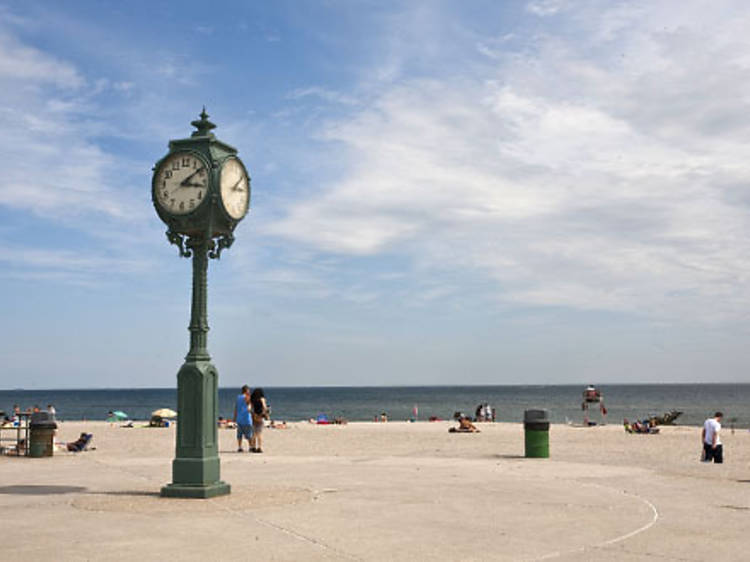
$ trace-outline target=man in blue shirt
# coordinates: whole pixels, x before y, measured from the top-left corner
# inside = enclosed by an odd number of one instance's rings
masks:
[[[250,395],[250,390],[247,385],[243,385],[241,392],[237,397],[235,406],[233,419],[237,426],[238,452],[242,452],[242,442],[243,436],[247,439],[249,446],[253,434],[253,430],[251,416],[249,409]]]

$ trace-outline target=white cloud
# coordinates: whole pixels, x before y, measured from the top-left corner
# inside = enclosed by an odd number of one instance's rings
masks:
[[[559,12],[562,27],[540,31],[533,49],[494,51],[484,65],[467,65],[463,73],[444,79],[405,78],[386,86],[373,102],[349,118],[327,123],[324,134],[346,163],[347,173],[319,194],[290,204],[286,217],[268,227],[267,232],[329,252],[358,255],[403,254],[433,274],[458,269],[484,274],[496,284],[489,294],[502,302],[608,310],[674,318],[690,313],[704,322],[743,314],[750,302],[750,291],[738,281],[750,276],[750,263],[743,250],[750,226],[746,203],[737,205],[737,189],[750,181],[745,154],[750,128],[750,110],[749,15],[741,4],[723,4],[714,9],[687,7],[678,14],[647,2],[613,9],[569,7],[562,11],[558,2],[535,2],[528,9],[544,15]],[[498,42],[483,37],[466,46],[467,51]],[[732,24],[726,25],[726,12],[732,11]],[[603,25],[605,33],[589,33]]]
[[[75,66],[22,43],[7,33],[0,32],[0,114],[5,130],[13,133],[0,135],[0,160],[5,171],[4,180],[0,185],[0,205],[33,212],[38,215],[56,219],[93,214],[109,218],[128,219],[138,214],[133,211],[138,204],[127,189],[125,163],[102,149],[90,138],[106,128],[97,122],[94,97],[109,87],[109,81],[100,79],[90,83]]]
[[[123,81],[119,82],[115,82],[112,87],[117,91],[128,93],[132,91],[135,87],[135,83],[128,81]]]
[[[87,215],[92,213],[126,220],[136,215],[129,191],[123,190],[123,178],[126,174],[124,164],[89,141],[82,135],[81,126],[70,119],[63,110],[67,109],[65,102],[46,102],[26,98],[23,109],[19,103],[15,109],[2,111],[4,122],[15,131],[14,135],[0,138],[0,150],[7,165],[5,179],[0,188],[0,204],[18,209],[23,209],[49,218]]]
[[[533,14],[540,16],[547,16],[555,14],[560,10],[563,4],[561,0],[535,0],[530,2],[526,5],[526,9]]]
[[[297,89],[286,95],[287,99],[299,99],[307,97],[316,97],[325,101],[347,105],[354,105],[358,103],[356,98],[333,90],[316,86],[312,86],[310,87]]]
[[[153,260],[139,256],[125,256],[119,251],[116,255],[113,251],[101,252],[96,250],[82,251],[74,251],[62,249],[43,249],[35,247],[10,247],[0,246],[0,264],[2,264],[0,279],[18,279],[28,281],[49,281],[89,287],[100,287],[108,276],[115,278],[122,275],[143,275],[154,271],[156,265]]]
[[[36,49],[22,44],[0,30],[0,83],[7,85],[16,80],[33,84],[48,84],[65,88],[78,88],[85,82],[78,71],[71,65]]]

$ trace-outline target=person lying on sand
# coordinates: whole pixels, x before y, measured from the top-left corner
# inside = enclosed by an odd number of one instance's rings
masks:
[[[466,433],[473,432],[480,432],[480,430],[473,424],[469,418],[465,416],[458,417],[459,427],[450,428],[448,432],[462,432]]]
[[[660,430],[657,428],[651,426],[648,420],[641,422],[637,420],[631,423],[628,419],[624,419],[623,423],[625,431],[628,433],[657,434]]]

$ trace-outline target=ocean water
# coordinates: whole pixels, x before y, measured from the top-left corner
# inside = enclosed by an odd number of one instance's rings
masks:
[[[522,422],[523,410],[531,408],[548,408],[553,423],[582,422],[581,399],[582,387],[578,385],[541,385],[537,386],[431,386],[409,387],[268,387],[264,388],[274,419],[293,421],[305,420],[323,413],[331,417],[340,416],[352,421],[367,421],[386,411],[390,420],[405,420],[411,418],[413,407],[418,406],[418,420],[427,420],[431,415],[448,420],[457,410],[473,415],[476,405],[487,402],[497,409],[497,421]],[[739,428],[750,428],[750,384],[653,384],[649,385],[606,385],[601,387],[608,412],[607,423],[621,423],[623,418],[640,419],[674,409],[682,410],[684,414],[678,420],[679,425],[699,425],[717,410],[725,412],[725,426],[732,422]],[[109,410],[123,410],[134,420],[147,420],[153,410],[164,407],[176,409],[176,389],[24,390],[0,390],[0,410],[10,411],[15,403],[24,409],[37,404],[44,409],[49,402],[55,406],[61,420],[104,420]],[[221,388],[219,392],[219,415],[231,418],[237,388]],[[598,409],[594,408],[590,414],[593,421],[601,421]]]

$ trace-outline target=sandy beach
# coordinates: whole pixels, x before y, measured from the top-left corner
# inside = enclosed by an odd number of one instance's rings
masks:
[[[285,430],[266,430],[263,454],[237,453],[234,430],[220,430],[222,478],[233,486],[231,495],[211,500],[160,499],[159,488],[170,481],[175,429],[121,428],[104,422],[63,422],[58,432],[59,441],[74,440],[82,430],[94,433],[93,450],[78,454],[62,453],[43,459],[0,457],[0,510],[3,514],[4,551],[8,559],[89,560],[152,558],[165,555],[175,560],[219,559],[294,560],[669,560],[746,559],[746,531],[750,500],[750,431],[724,432],[725,465],[699,463],[700,428],[666,426],[659,435],[627,435],[619,425],[583,428],[555,424],[551,427],[551,459],[523,459],[523,429],[521,424],[482,424],[479,434],[449,434],[450,423],[353,423],[343,426],[318,426],[297,422]]]

